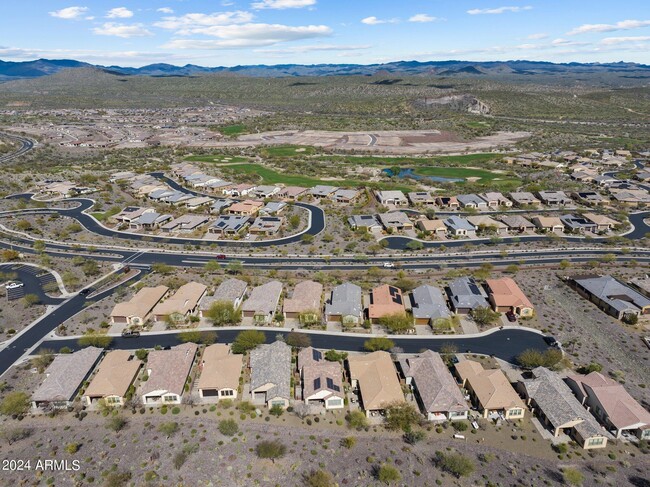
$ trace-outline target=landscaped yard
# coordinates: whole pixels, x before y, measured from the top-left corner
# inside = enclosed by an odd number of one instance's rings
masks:
[[[244,133],[248,131],[247,127],[243,124],[231,124],[233,125],[228,125],[220,127],[217,129],[222,135],[233,137]]]

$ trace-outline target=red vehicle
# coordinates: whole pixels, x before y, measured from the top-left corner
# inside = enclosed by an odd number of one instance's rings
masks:
[[[505,313],[506,317],[507,318],[509,322],[515,322],[517,321],[517,317],[515,313],[513,311],[509,311]]]
[[[226,255],[224,254],[218,254],[216,257],[217,260],[224,260],[226,259]]]

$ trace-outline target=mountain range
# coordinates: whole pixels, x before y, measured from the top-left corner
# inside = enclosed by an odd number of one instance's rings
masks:
[[[139,68],[95,65],[75,60],[55,60],[39,59],[34,61],[14,62],[0,60],[0,81],[35,78],[51,75],[65,69],[93,68],[112,74],[126,76],[183,77],[219,73],[256,77],[322,76],[369,75],[395,74],[412,75],[463,76],[508,75],[544,75],[618,73],[650,75],[650,66],[641,64],[620,62],[616,63],[558,63],[518,60],[498,62],[442,61],[399,61],[381,64],[360,65],[356,64],[323,64],[311,65],[289,64],[267,65],[252,65],[229,67],[206,67],[189,64],[182,66],[161,63],[148,65]]]

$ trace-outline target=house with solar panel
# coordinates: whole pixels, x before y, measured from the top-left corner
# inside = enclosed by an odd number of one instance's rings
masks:
[[[325,360],[322,352],[309,346],[298,353],[298,366],[300,373],[302,389],[302,400],[308,405],[322,405],[326,410],[335,409],[340,409],[344,407],[344,393],[342,381],[342,371],[339,362],[332,362]]]
[[[405,314],[404,298],[400,289],[396,287],[385,284],[373,289],[370,294],[370,302],[368,306],[368,319],[373,323],[378,323],[380,319],[386,316],[397,314]]]

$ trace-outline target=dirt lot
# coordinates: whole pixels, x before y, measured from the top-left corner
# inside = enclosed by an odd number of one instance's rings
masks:
[[[106,428],[107,419],[96,413],[91,413],[81,422],[68,413],[54,420],[44,417],[24,419],[19,426],[31,429],[31,436],[10,445],[3,443],[0,447],[0,458],[31,459],[34,466],[38,459],[77,460],[81,463],[79,472],[4,472],[3,480],[21,485],[101,485],[109,472],[131,472],[130,480],[116,485],[304,485],[302,476],[314,469],[322,469],[331,473],[340,486],[378,485],[373,474],[373,468],[385,463],[393,464],[402,475],[397,485],[485,485],[488,480],[494,485],[539,485],[542,477],[545,485],[562,485],[561,467],[570,466],[583,472],[586,486],[598,483],[617,486],[632,485],[630,478],[643,478],[650,467],[650,458],[633,447],[612,447],[594,453],[572,450],[560,461],[536,433],[517,428],[514,432],[507,427],[484,435],[498,437],[507,450],[494,444],[497,440],[481,441],[481,433],[469,436],[467,443],[451,439],[452,431],[448,429],[438,433],[432,428],[426,440],[411,447],[402,441],[399,434],[386,432],[380,427],[368,432],[356,432],[336,424],[337,417],[331,413],[308,426],[289,412],[277,419],[265,416],[241,420],[237,411],[218,409],[214,411],[198,407],[175,415],[146,410],[144,414],[128,412],[122,413],[128,422],[124,429],[116,433]],[[469,477],[457,480],[436,466],[432,460],[437,451],[447,454],[455,450],[470,459],[475,469]],[[287,455],[275,461],[258,459],[253,451],[258,441],[278,439],[286,446]],[[238,422],[241,432],[231,438],[218,433],[218,420],[231,417]],[[173,464],[174,457],[186,445],[196,445],[196,449],[177,470]],[[169,437],[158,431],[159,424],[172,421],[179,423],[179,431]],[[355,436],[357,444],[348,450],[339,444],[346,436]],[[66,446],[72,443],[80,445],[77,453],[67,453]],[[6,421],[3,427],[16,427],[15,421]]]

